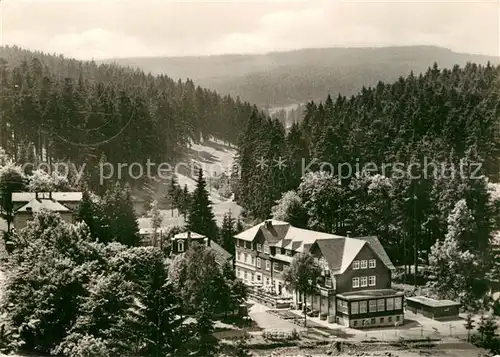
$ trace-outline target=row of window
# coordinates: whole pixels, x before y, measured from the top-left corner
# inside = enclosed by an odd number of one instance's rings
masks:
[[[402,299],[403,298],[399,297],[383,299],[375,299],[367,301],[359,301],[351,302],[351,310],[350,314],[354,315],[359,314],[363,314],[368,312],[372,313],[373,312],[389,311],[398,310],[402,309]],[[337,300],[337,309],[342,312],[348,313],[348,302],[341,300]]]
[[[264,285],[271,285],[271,281],[269,277],[266,277],[264,282],[261,275],[263,274],[250,272],[236,268],[236,273],[238,278],[245,280],[248,280],[252,282],[255,281],[260,283],[264,283]]]
[[[264,252],[266,254],[270,254],[270,249],[268,245],[264,245],[264,247],[259,243],[255,243],[242,240],[237,240],[237,245],[238,247],[242,247],[248,249],[255,249],[260,252]]]
[[[236,257],[236,261],[237,261],[253,266],[257,266],[255,267],[260,268],[263,266],[262,261],[264,259],[258,258],[260,257],[255,258],[254,256],[244,253],[238,252],[237,256]],[[271,268],[271,262],[268,260],[264,260],[265,262],[265,267],[268,272]]]
[[[379,323],[382,324],[386,323],[385,322],[385,317],[380,317],[379,319]],[[374,325],[376,324],[376,320],[375,318],[371,318],[370,321],[370,325]],[[393,316],[389,316],[388,315],[387,320],[389,323],[393,322]],[[396,315],[395,318],[396,322],[400,322],[400,315]],[[356,320],[353,321],[353,326],[356,327],[358,326],[358,321]]]
[[[376,260],[374,259],[371,259],[367,260],[357,260],[353,261],[353,268],[354,270],[371,268],[375,268],[376,266]]]
[[[356,277],[352,278],[352,287],[355,288],[371,286],[376,286],[376,276],[371,276],[367,277]]]

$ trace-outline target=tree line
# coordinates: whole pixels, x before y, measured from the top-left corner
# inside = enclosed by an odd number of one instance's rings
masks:
[[[0,47],[0,105],[1,111],[0,134],[0,145],[17,163],[60,162],[67,161],[77,164],[86,163],[87,167],[93,167],[104,161],[114,164],[137,162],[144,165],[149,160],[154,163],[175,161],[190,143],[214,136],[225,141],[235,143],[241,127],[255,107],[236,98],[221,96],[214,92],[197,86],[190,80],[176,81],[164,75],[154,76],[138,70],[115,65],[76,61],[42,53],[23,50],[17,47]]]

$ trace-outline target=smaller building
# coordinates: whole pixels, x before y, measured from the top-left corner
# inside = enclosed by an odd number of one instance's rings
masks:
[[[416,314],[420,314],[426,317],[433,319],[438,319],[454,317],[458,317],[460,307],[460,303],[449,300],[437,300],[430,298],[422,296],[418,296],[414,297],[407,297],[406,299],[407,309],[411,311]]]
[[[63,220],[69,223],[74,223],[76,220],[76,215],[79,204],[82,198],[82,192],[20,192],[18,193],[13,193],[12,198],[14,210],[14,217],[13,226],[17,229],[21,229],[25,227],[28,221],[32,219],[34,214],[44,210],[59,213]]]
[[[221,266],[228,263],[232,266],[234,262],[233,260],[233,256],[221,246],[212,240],[208,239],[206,236],[193,232],[188,231],[177,234],[171,238],[172,244],[171,255],[175,255],[184,253],[188,250],[190,245],[194,242],[204,245],[210,248],[214,253],[217,264]]]

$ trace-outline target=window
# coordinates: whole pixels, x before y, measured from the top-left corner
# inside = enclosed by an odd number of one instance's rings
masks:
[[[242,240],[238,240],[238,244],[240,247],[244,247],[244,241]]]
[[[385,300],[383,299],[378,299],[377,302],[377,311],[385,311]]]
[[[375,268],[376,266],[376,260],[374,259],[370,259],[369,262],[369,268]]]
[[[262,245],[259,243],[257,243],[257,248],[256,246],[257,251],[261,252],[262,250]]]
[[[356,261],[353,262],[353,268],[354,270],[358,270],[360,267],[360,262],[356,260]]]
[[[397,310],[401,309],[402,308],[402,304],[401,297],[398,297],[394,298],[394,309]]]
[[[367,285],[367,277],[361,277],[361,287],[366,287]]]
[[[241,273],[240,269],[237,269],[237,277],[240,278],[241,277]]]
[[[261,259],[257,257],[256,260],[256,264],[257,268],[261,268]]]
[[[396,317],[396,321],[400,321],[400,317],[398,314]]]
[[[376,322],[375,318],[372,318],[370,322],[371,325],[374,325],[376,323],[375,320]]]
[[[262,281],[262,275],[259,273],[257,273],[256,276],[257,281],[260,282]]]
[[[266,277],[266,285],[270,285],[270,278],[268,277]]]
[[[337,310],[342,312],[347,313],[348,307],[347,302],[342,300],[337,300]]]
[[[354,288],[358,288],[359,286],[359,278],[355,277],[356,278],[352,278],[352,287]]]
[[[270,254],[269,246],[268,245],[264,245],[264,253],[266,254]]]
[[[351,302],[351,314],[358,314],[359,312],[359,302]]]
[[[389,311],[394,310],[394,298],[388,298],[386,302],[386,309]]]
[[[247,271],[244,271],[244,280],[247,280]]]
[[[355,320],[353,322],[353,326],[356,327],[358,322],[359,321]]]
[[[377,310],[377,301],[375,300],[370,300],[369,303],[369,312],[376,312]]]
[[[252,242],[245,242],[245,247],[248,249],[252,249]]]
[[[266,260],[266,270],[270,270],[271,265],[269,260]]]
[[[255,264],[255,260],[254,256],[251,256],[251,265],[254,266]]]
[[[365,301],[360,301],[359,304],[359,313],[362,314],[367,312],[367,302]]]
[[[179,241],[178,244],[178,252],[184,252],[184,243],[183,241]]]
[[[292,256],[292,250],[286,250],[286,255],[288,256]]]
[[[282,270],[281,263],[275,262],[273,264],[273,270],[278,272]]]
[[[251,273],[251,281],[254,281],[254,273]]]
[[[388,318],[388,322],[392,322],[392,316],[389,316]]]
[[[369,276],[369,286],[375,286],[376,284],[376,276]]]
[[[361,269],[366,269],[368,265],[367,262],[367,260],[362,260],[361,263]]]
[[[242,261],[242,253],[240,252],[238,252],[237,260],[240,261]]]
[[[380,319],[380,323],[384,323],[384,317],[381,317]]]

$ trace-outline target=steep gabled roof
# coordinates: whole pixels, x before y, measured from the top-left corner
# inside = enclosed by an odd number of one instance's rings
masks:
[[[364,237],[356,237],[356,239],[359,239],[364,240],[369,243],[369,244],[375,253],[380,259],[389,269],[394,270],[395,268],[393,264],[379,240],[378,237],[374,236],[368,236]]]
[[[83,196],[83,192],[52,192],[51,195],[52,199],[56,201],[67,202],[77,202],[82,200]],[[36,198],[36,192],[12,192],[12,202],[28,202]],[[48,196],[49,192],[40,192],[38,197],[44,197]]]
[[[316,243],[321,251],[328,264],[331,271],[333,272],[338,271],[341,269],[343,253],[344,251],[345,239],[321,239],[316,241]]]
[[[262,234],[267,241],[275,242],[281,240],[285,235],[290,225],[286,222],[274,220],[270,220],[272,227],[270,230],[265,227],[265,221],[246,230],[236,235],[235,238],[247,241],[252,241],[256,238],[258,234]]]
[[[19,208],[16,212],[32,212],[34,213],[39,212],[43,209],[54,212],[70,212],[71,210],[65,206],[60,203],[59,202],[47,199],[32,199],[31,201]]]
[[[217,263],[217,264],[222,265],[224,264],[232,258],[232,255],[221,246],[212,240],[210,243],[210,247],[209,248],[213,251],[215,255],[215,259]]]
[[[327,261],[331,271],[335,274],[341,274],[345,272],[359,253],[365,246],[369,246],[373,253],[377,255],[384,265],[393,271],[394,267],[377,237],[363,237],[357,238],[343,237],[339,237],[334,239],[325,239],[317,240],[316,243],[324,257]]]

